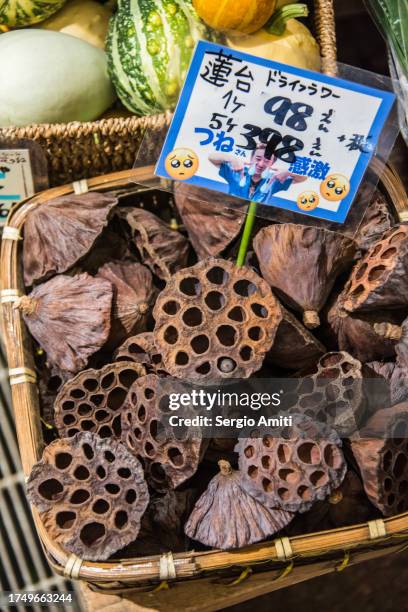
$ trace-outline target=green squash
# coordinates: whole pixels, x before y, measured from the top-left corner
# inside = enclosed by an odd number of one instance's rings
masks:
[[[31,25],[42,21],[46,19],[61,8],[65,4],[66,0],[0,0],[0,25],[5,25],[9,27],[21,27]]]
[[[191,59],[196,42],[200,39],[214,40],[214,34],[197,16],[190,0],[119,0],[118,11],[111,19],[107,42],[108,65],[109,73],[118,95],[125,106],[137,115],[148,115],[174,108]]]

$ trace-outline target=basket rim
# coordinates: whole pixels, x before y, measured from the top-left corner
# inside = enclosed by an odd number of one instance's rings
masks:
[[[243,564],[247,565],[268,562],[287,562],[291,559],[313,559],[332,552],[387,545],[391,539],[398,538],[408,539],[408,511],[397,516],[378,520],[379,531],[372,528],[372,521],[358,525],[288,538],[278,538],[272,541],[260,543],[235,551],[223,551],[213,550],[201,552],[191,551],[173,554],[177,579],[192,577],[208,572]],[[82,560],[66,551],[52,540],[44,527],[37,511],[33,507],[33,515],[37,531],[50,564],[57,573],[94,582],[136,582],[157,581],[161,580],[161,555],[105,562],[94,562]],[[12,386],[12,400],[19,447],[25,476],[29,474],[34,463],[40,458],[43,446],[37,387],[33,378]],[[2,321],[9,368],[27,368],[33,370],[34,364],[33,356],[28,343],[29,334],[19,310],[14,308],[11,302],[2,303]],[[21,295],[25,293],[20,271],[20,261],[19,242],[15,239],[3,239],[1,247],[1,287],[3,291],[18,290]],[[74,192],[74,184],[49,189],[25,200],[13,208],[7,221],[7,227],[21,233],[27,215],[32,209],[55,197]],[[89,190],[114,189],[133,182],[142,184],[152,176],[153,166],[113,173],[90,179],[86,183]],[[286,540],[284,545],[282,554],[282,540]]]

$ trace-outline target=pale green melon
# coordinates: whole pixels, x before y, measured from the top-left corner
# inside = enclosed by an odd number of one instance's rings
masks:
[[[2,62],[0,73],[0,126],[21,126],[33,123],[65,123],[73,121],[90,121],[96,119],[111,106],[115,98],[114,91],[107,73],[107,62],[105,52],[84,41],[72,36],[60,33],[36,29],[14,30],[0,36],[0,55]]]

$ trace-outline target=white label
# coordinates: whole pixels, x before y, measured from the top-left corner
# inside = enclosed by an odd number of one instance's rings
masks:
[[[322,219],[344,223],[395,99],[395,94],[357,83],[293,67],[242,53],[211,43],[199,41],[156,170],[159,176],[185,182],[263,204]]]
[[[0,149],[0,225],[4,225],[9,212],[12,205],[34,194],[34,185],[29,150],[25,149]]]

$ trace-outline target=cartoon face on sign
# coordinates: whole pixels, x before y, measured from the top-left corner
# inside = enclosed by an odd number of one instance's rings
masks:
[[[315,209],[318,205],[319,201],[319,197],[317,193],[313,191],[306,191],[302,193],[297,197],[297,205],[301,210],[308,211]]]
[[[321,183],[320,188],[321,195],[327,200],[332,201],[340,201],[346,197],[350,190],[350,183],[348,178],[342,174],[331,174]]]
[[[199,163],[198,157],[192,149],[186,148],[177,148],[167,155],[165,162],[165,167],[166,171],[171,178],[177,180],[185,180],[189,179],[198,171]]]

